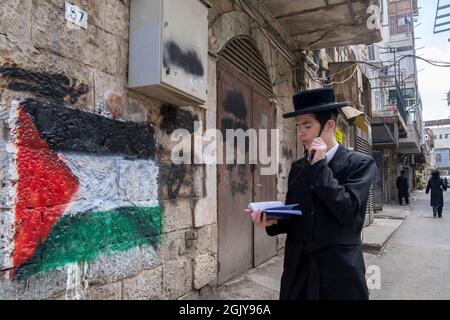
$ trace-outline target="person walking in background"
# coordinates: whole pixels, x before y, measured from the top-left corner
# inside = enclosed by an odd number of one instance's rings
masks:
[[[433,215],[435,218],[437,214],[440,219],[442,217],[442,213],[444,205],[443,196],[443,191],[447,191],[447,184],[440,177],[440,172],[436,170],[432,172],[432,177],[429,179],[426,190],[427,195],[431,189],[431,205],[433,208]]]
[[[402,201],[404,197],[405,198],[405,202],[407,206],[409,204],[409,200],[408,189],[409,189],[407,177],[405,175],[405,171],[401,169],[401,175],[397,178],[396,182],[396,186],[398,190],[398,194],[399,204],[402,205]]]

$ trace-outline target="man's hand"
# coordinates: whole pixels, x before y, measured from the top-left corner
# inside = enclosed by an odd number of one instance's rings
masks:
[[[323,139],[319,137],[320,138],[316,138],[313,140],[309,149],[309,153],[314,153],[314,156],[311,162],[311,166],[312,165],[324,159],[326,159],[326,153],[328,148],[326,144],[323,140]]]
[[[266,220],[266,214],[261,212],[261,210],[252,211],[251,209],[246,209],[245,208],[244,213],[250,216],[251,216],[253,222],[256,226],[261,227],[268,227],[277,224],[277,220]]]

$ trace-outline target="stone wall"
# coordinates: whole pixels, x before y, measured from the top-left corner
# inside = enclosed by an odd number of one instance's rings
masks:
[[[275,93],[274,104],[277,109],[277,127],[281,129],[282,154],[278,177],[278,197],[283,200],[287,189],[287,177],[291,162],[298,156],[294,121],[283,121],[281,114],[290,110],[293,91],[292,67],[270,42],[267,32],[232,1],[211,1],[208,71],[208,101],[206,107],[174,107],[152,98],[127,89],[128,52],[129,0],[71,0],[89,14],[88,30],[73,28],[64,21],[64,0],[5,0],[0,10],[0,299],[175,299],[195,296],[205,286],[214,286],[217,281],[217,194],[216,165],[174,165],[171,161],[171,133],[179,127],[193,132],[193,120],[202,120],[207,129],[216,127],[216,72],[217,54],[229,38],[245,34],[256,41],[268,68]],[[284,242],[280,236],[279,247],[281,253]]]

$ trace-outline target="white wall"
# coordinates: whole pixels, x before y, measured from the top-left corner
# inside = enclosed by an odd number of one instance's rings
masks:
[[[434,128],[433,131],[433,135],[436,137],[434,141],[435,143],[434,149],[444,149],[449,148],[450,150],[450,127],[445,127],[443,128]],[[442,134],[442,140],[440,137]],[[447,139],[446,137],[447,134]]]

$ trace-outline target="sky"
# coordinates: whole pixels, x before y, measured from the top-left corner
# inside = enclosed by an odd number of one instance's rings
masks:
[[[423,104],[423,118],[425,121],[450,118],[450,108],[447,104],[446,98],[446,94],[450,89],[450,68],[444,68],[436,67],[417,59],[417,66],[418,70],[424,69],[418,73],[419,87],[419,91],[421,95]],[[416,38],[416,43],[417,55],[423,58],[450,62],[450,43],[448,40],[450,37],[450,30],[442,33],[433,34],[434,24],[438,0],[418,0],[419,12],[419,19],[416,24],[415,34]],[[450,0],[441,0],[441,6],[444,4],[450,4]]]

